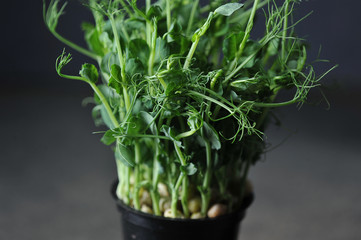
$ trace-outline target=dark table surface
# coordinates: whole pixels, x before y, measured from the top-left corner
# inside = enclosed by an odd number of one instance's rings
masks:
[[[79,240],[120,239],[119,216],[109,192],[111,182],[116,175],[112,152],[99,142],[100,136],[92,133],[99,130],[91,120],[91,107],[82,107],[80,103],[90,92],[54,87],[17,87],[1,88],[0,103],[1,110],[0,125],[1,133],[0,146],[0,239],[12,240],[29,239],[40,240],[75,239]],[[281,146],[267,152],[261,161],[252,169],[250,177],[254,186],[256,198],[242,224],[241,239],[255,240],[266,239],[271,240],[340,239],[357,240],[361,235],[361,142],[360,138],[361,102],[358,93],[360,89],[353,89],[351,93],[335,91],[331,95],[332,110],[326,111],[324,106],[305,106],[299,111],[294,107],[283,108],[278,113],[283,120],[281,127],[271,126],[266,133],[271,149],[282,142]]]

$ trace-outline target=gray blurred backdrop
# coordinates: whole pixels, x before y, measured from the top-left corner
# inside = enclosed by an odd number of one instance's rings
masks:
[[[55,73],[54,62],[64,47],[47,31],[42,20],[42,1],[3,1],[1,7],[0,82],[0,239],[12,240],[23,239],[88,239],[120,239],[119,217],[109,192],[110,184],[116,176],[112,151],[100,143],[100,136],[91,133],[100,130],[92,123],[90,106],[82,107],[81,100],[92,94],[88,86],[76,81],[61,79]],[[255,191],[256,199],[242,225],[241,239],[255,240],[266,239],[270,240],[341,239],[357,240],[361,238],[361,143],[360,139],[361,103],[361,75],[360,71],[361,41],[360,17],[361,1],[351,0],[308,0],[297,6],[296,17],[301,17],[312,10],[313,14],[296,27],[298,34],[307,38],[310,44],[310,59],[316,58],[320,46],[322,46],[321,58],[330,59],[330,64],[316,65],[320,74],[335,64],[341,65],[326,77],[323,89],[331,104],[330,111],[325,103],[306,105],[299,111],[294,106],[281,109],[278,113],[283,119],[281,127],[271,126],[266,133],[270,149],[252,170],[251,177]],[[79,24],[84,20],[91,20],[91,15],[78,1],[69,0],[66,15],[62,17],[58,29],[65,36],[85,46]],[[67,68],[67,72],[76,74],[82,63],[89,60],[69,48],[73,55],[73,61]],[[318,103],[320,96],[317,90],[311,97],[311,102]]]

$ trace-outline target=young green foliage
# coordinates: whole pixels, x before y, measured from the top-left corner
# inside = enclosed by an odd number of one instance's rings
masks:
[[[256,163],[264,150],[263,134],[269,115],[273,108],[293,104],[303,105],[311,88],[318,87],[323,76],[317,77],[312,66],[307,64],[306,43],[293,32],[297,22],[293,22],[292,13],[297,0],[286,0],[279,6],[273,1],[250,0],[243,4],[234,2],[222,4],[226,1],[212,1],[202,8],[197,1],[173,0],[145,1],[145,8],[135,1],[107,0],[88,0],[87,5],[94,15],[94,23],[83,23],[84,34],[89,50],[76,45],[58,34],[56,30],[60,16],[64,13],[65,4],[60,7],[60,0],[52,0],[47,8],[44,2],[44,20],[51,33],[65,44],[98,62],[99,68],[87,63],[82,66],[78,77],[63,74],[63,69],[72,57],[63,52],[56,62],[56,69],[59,75],[66,78],[84,81],[90,85],[95,93],[93,116],[96,123],[102,123],[108,127],[101,140],[104,144],[112,146],[116,160],[119,182],[116,193],[121,200],[137,209],[141,209],[141,204],[147,204],[156,215],[164,215],[163,202],[168,201],[172,217],[192,217],[188,204],[194,197],[202,200],[199,214],[205,217],[211,205],[219,202],[226,203],[230,212],[240,205],[244,196],[247,176],[251,165]],[[268,4],[263,11],[266,17],[264,35],[259,39],[251,38],[257,11]],[[276,95],[283,90],[294,90],[293,98],[284,102],[277,102]],[[150,196],[147,201],[143,201],[144,194]],[[238,183],[238,188],[233,190],[234,183]],[[211,195],[219,197],[212,199]]]

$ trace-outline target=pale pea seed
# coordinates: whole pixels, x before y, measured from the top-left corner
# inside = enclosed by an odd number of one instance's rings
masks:
[[[130,184],[133,185],[134,185],[135,181],[134,175],[131,175],[129,179]]]
[[[191,198],[188,202],[188,208],[191,213],[195,213],[200,211],[201,207],[201,198],[199,197],[193,197],[195,198]]]
[[[175,218],[175,216],[173,214],[171,209],[166,209],[164,212],[164,217],[169,218]]]
[[[183,214],[179,211],[177,211],[177,216],[175,216],[175,215],[171,209],[166,209],[163,216],[167,218],[184,218]]]
[[[171,207],[171,199],[167,198],[161,198],[159,202],[159,205],[160,211],[165,212],[166,209],[170,209]]]
[[[190,218],[193,219],[201,219],[205,217],[199,212],[195,212],[197,213],[193,213]]]
[[[145,213],[152,214],[153,214],[153,210],[148,206],[144,204],[141,206],[141,211]]]
[[[220,216],[226,214],[227,210],[227,206],[226,205],[217,203],[218,204],[214,204],[208,211],[207,216],[210,218],[212,218]]]
[[[141,191],[140,205],[141,204],[145,204],[149,206],[153,205],[152,204],[152,202],[150,194],[147,190],[145,190]]]
[[[159,182],[157,186],[158,191],[160,196],[163,197],[169,197],[169,194],[167,186],[163,183]]]

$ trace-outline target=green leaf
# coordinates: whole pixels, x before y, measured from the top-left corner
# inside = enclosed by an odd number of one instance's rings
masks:
[[[104,123],[101,117],[100,113],[100,109],[101,105],[99,105],[95,106],[92,110],[92,116],[95,126],[98,126],[96,127],[103,125]]]
[[[165,59],[170,55],[170,50],[166,40],[163,39],[159,37],[156,40],[156,45],[154,61],[155,63],[159,63]]]
[[[121,94],[122,88],[122,86],[120,82],[114,78],[112,77],[110,77],[108,81],[108,86],[112,88],[119,94]]]
[[[129,18],[125,20],[125,27],[128,31],[132,32],[136,32],[140,30],[141,29],[145,29],[145,25],[146,25],[145,21],[139,18]]]
[[[108,114],[103,104],[99,104],[92,109],[92,117],[96,126],[106,125],[109,129],[113,129],[115,127]]]
[[[144,66],[147,66],[148,61],[150,53],[149,47],[146,41],[142,39],[134,39],[129,42],[127,54],[127,59],[132,58],[138,59],[142,62]]]
[[[116,64],[112,64],[114,65],[111,65],[111,75],[114,79],[120,83],[122,82],[121,69],[122,68],[118,65]]]
[[[154,121],[154,117],[147,112],[143,111],[139,112],[139,117],[144,121],[151,131],[153,135],[157,135],[157,129]]]
[[[166,136],[170,138],[178,147],[182,147],[183,148],[181,141],[180,141],[175,138],[176,136],[175,132],[174,134],[174,130],[173,128],[166,125],[163,125],[161,128],[161,130],[165,135]]]
[[[119,60],[119,59],[115,53],[111,52],[108,52],[102,59],[100,65],[100,69],[105,73],[110,74],[111,70],[111,66],[114,64],[120,65]]]
[[[56,28],[59,20],[60,16],[64,14],[64,10],[67,4],[67,2],[66,2],[59,8],[58,9],[59,0],[52,0],[49,5],[47,9],[46,10],[46,5],[45,0],[43,2],[43,17],[46,24],[50,31],[55,31]]]
[[[110,72],[111,76],[108,82],[108,86],[112,87],[118,94],[120,94],[122,90],[122,82],[121,69],[119,65],[115,64],[114,63],[111,67],[111,71]]]
[[[187,77],[185,73],[180,69],[169,69],[171,70],[164,71],[159,74],[158,77],[162,78],[166,84],[167,85],[165,93],[167,97],[175,94],[176,91],[182,88],[187,81]]]
[[[273,56],[277,54],[279,50],[280,40],[279,38],[274,38],[276,39],[272,39],[269,43],[267,49],[267,53],[269,56]]]
[[[136,74],[144,74],[145,72],[144,66],[142,62],[138,59],[132,58],[128,59],[127,58],[126,64],[125,71],[128,76],[132,77]]]
[[[61,71],[68,63],[72,60],[70,52],[69,54],[67,54],[65,53],[65,49],[63,49],[62,53],[56,60],[56,70],[58,74],[58,75],[62,76]]]
[[[260,53],[261,55],[260,47],[261,47],[259,43],[251,40],[248,40],[248,41],[244,50],[244,56],[241,57],[239,61],[240,62],[242,62],[249,58],[249,56],[253,55],[253,57],[247,61],[247,62],[244,66],[244,68],[251,68],[255,66],[259,59]]]
[[[187,175],[192,176],[190,175],[194,175],[197,171],[197,170],[196,166],[192,163],[188,163],[188,164],[184,166],[180,166],[181,171]]]
[[[236,55],[239,48],[240,43],[243,38],[245,33],[242,31],[243,32],[235,33],[231,33],[223,42],[223,46],[222,48],[224,56],[226,59],[226,60],[230,61],[234,59]]]
[[[253,78],[243,77],[238,79],[237,79],[230,83],[232,84],[229,84],[233,87],[239,89],[237,90],[245,91],[247,90],[249,86],[256,84],[260,80],[257,78]]]
[[[203,123],[203,127],[201,133],[201,134],[203,138],[208,140],[209,141],[210,141],[212,149],[219,150],[221,147],[221,145],[218,133],[217,132],[213,127],[206,122]]]
[[[98,85],[99,90],[100,90],[108,102],[111,107],[115,108],[119,107],[120,103],[120,98],[121,96],[117,94],[116,93],[113,89],[107,86],[102,84],[103,85]],[[98,94],[94,94],[94,99],[97,104],[101,105],[102,103],[97,95]]]
[[[134,157],[134,153],[130,147],[128,146],[126,146],[120,143],[117,143],[115,151],[115,158],[127,166],[131,167],[135,166]]]
[[[110,145],[115,142],[116,138],[114,137],[114,133],[116,133],[112,130],[107,130],[109,131],[106,131],[101,139],[101,142],[105,144],[106,145]]]
[[[156,161],[156,168],[157,170],[156,174],[160,175],[164,173],[165,171],[165,170],[162,164],[161,165],[161,160],[160,162],[158,158],[158,161]]]
[[[162,10],[160,6],[156,5],[152,6],[151,6],[147,12],[146,15],[148,19],[152,19],[154,18],[159,19],[162,15]]]
[[[202,119],[199,114],[193,114],[189,116],[187,120],[187,123],[191,130],[196,131],[202,127],[203,123]]]
[[[183,36],[182,27],[178,22],[174,21],[171,25],[169,31],[166,33],[168,37],[169,36],[168,40],[170,41],[174,41],[180,44],[182,44],[182,41],[186,40],[186,38],[187,37]]]
[[[101,117],[104,123],[109,129],[113,129],[115,127],[109,116],[108,112],[107,112],[105,107],[103,106],[105,105],[101,105],[100,110]]]
[[[172,14],[174,11],[175,16],[177,16],[177,22],[181,25],[183,29],[187,29],[188,23],[189,25],[189,20],[191,16],[192,9],[194,4],[194,1],[182,1],[181,6],[182,7],[176,7],[173,9],[172,10]],[[199,19],[199,11],[195,11],[194,19]]]
[[[236,3],[229,3],[221,6],[216,9],[215,12],[216,13],[220,14],[224,16],[229,16],[233,14],[233,13],[239,9],[244,6],[244,4]]]
[[[146,123],[142,121],[142,119],[136,115],[137,116],[131,116],[128,120],[128,129],[127,127],[128,132],[127,133],[131,135],[134,134],[141,134],[143,133],[146,126]]]
[[[95,26],[90,23],[86,22],[82,24],[82,28],[85,32],[85,40],[90,50],[91,50],[100,56],[104,56],[108,51],[108,48],[110,48],[111,41],[110,40],[107,32],[99,33],[95,27]]]
[[[92,64],[86,63],[82,65],[82,68],[79,73],[83,78],[87,79],[87,81],[94,83],[96,83],[98,80],[99,74],[97,68]]]
[[[287,62],[287,65],[289,69],[296,70],[298,66],[298,61],[296,60],[291,60]]]
[[[302,48],[302,55],[300,55],[298,60],[297,69],[298,71],[302,71],[305,65],[307,58],[307,53],[306,48],[304,45]]]
[[[113,44],[112,40],[110,39],[109,34],[108,32],[102,32],[99,36],[99,41],[102,43],[104,48],[106,48],[107,53],[112,48]]]

